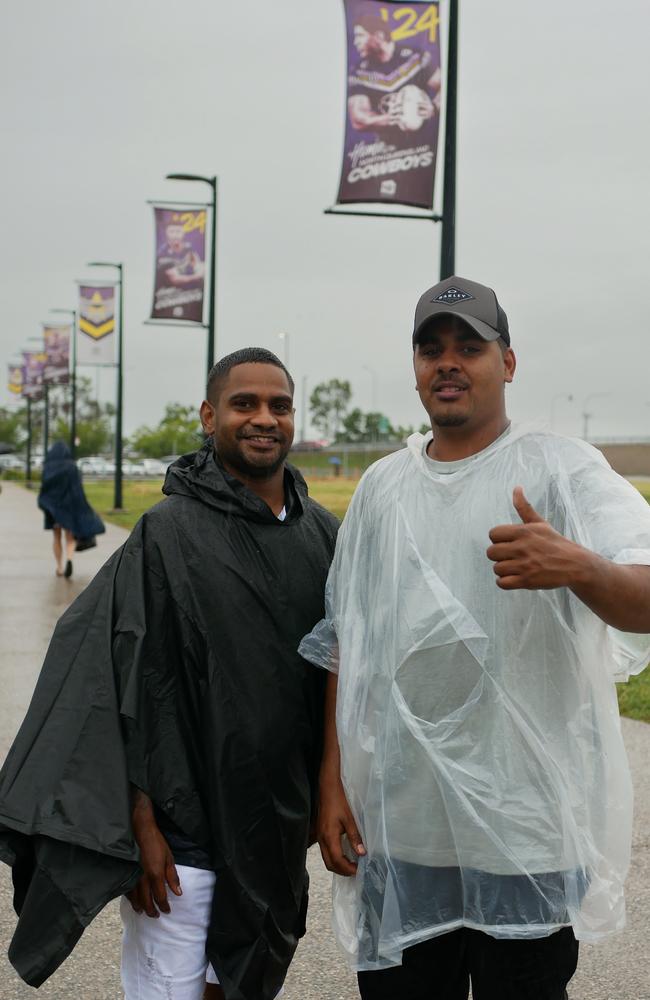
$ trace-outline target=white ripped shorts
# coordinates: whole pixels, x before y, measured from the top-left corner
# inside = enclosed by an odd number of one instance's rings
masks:
[[[121,976],[125,1000],[202,1000],[206,983],[218,984],[219,980],[206,955],[205,947],[216,877],[214,872],[176,864],[183,894],[179,898],[169,890],[168,897],[171,912],[152,919],[144,913],[137,914],[126,897],[121,898],[120,909],[123,926]]]
[[[218,979],[207,957],[205,947],[215,883],[215,872],[176,865],[183,894],[179,897],[168,891],[170,914],[160,913],[159,918],[152,918],[143,913],[137,914],[126,897],[121,898],[121,913],[123,928],[121,974],[125,1000],[202,1000],[206,983],[218,983]]]

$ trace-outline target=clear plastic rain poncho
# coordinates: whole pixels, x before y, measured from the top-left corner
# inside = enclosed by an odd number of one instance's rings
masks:
[[[366,971],[400,963],[403,949],[463,925],[506,938],[542,937],[570,923],[579,939],[593,941],[624,926],[624,886],[631,845],[632,789],[620,728],[614,682],[642,669],[650,656],[650,637],[621,633],[609,628],[567,589],[501,591],[486,553],[492,526],[520,521],[512,505],[513,488],[519,484],[536,510],[564,535],[616,562],[650,565],[650,507],[632,486],[612,471],[600,453],[585,443],[534,430],[512,428],[485,450],[461,462],[438,463],[425,456],[429,436],[412,435],[406,449],[376,463],[361,480],[341,530],[327,589],[327,617],[303,641],[300,652],[314,663],[339,672],[337,718],[344,787],[367,849],[354,878],[334,877],[334,928],[353,968]]]

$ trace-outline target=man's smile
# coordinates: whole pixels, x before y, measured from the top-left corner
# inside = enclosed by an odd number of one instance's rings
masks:
[[[246,435],[240,435],[240,439],[249,443],[257,447],[266,448],[272,447],[280,443],[280,437],[273,435],[255,434],[257,435],[244,434]]]
[[[467,384],[451,381],[442,381],[433,385],[433,392],[436,397],[443,401],[451,401],[460,397],[468,388]]]

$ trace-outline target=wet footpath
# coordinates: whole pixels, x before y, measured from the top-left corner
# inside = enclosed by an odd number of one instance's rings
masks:
[[[0,756],[3,760],[25,713],[56,620],[81,591],[111,553],[125,541],[128,532],[109,524],[96,549],[76,555],[72,580],[55,577],[50,533],[43,530],[41,514],[36,505],[36,494],[14,483],[3,482],[0,500]],[[627,886],[628,924],[625,932],[598,946],[581,945],[579,969],[570,986],[570,1000],[650,1000],[650,725],[623,719],[623,731],[633,771],[636,799],[633,858]],[[21,1000],[30,996],[45,1000],[122,1000],[119,973],[120,925],[116,902],[110,904],[88,928],[71,957],[37,992],[22,983],[5,956],[15,923],[9,870],[0,863],[0,1000]],[[316,848],[310,851],[311,894],[307,936],[301,942],[286,983],[283,1000],[354,1000],[358,996],[355,979],[340,956],[330,931],[330,877],[323,866]]]

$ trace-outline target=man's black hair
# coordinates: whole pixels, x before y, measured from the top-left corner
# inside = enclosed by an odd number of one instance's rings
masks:
[[[267,349],[256,347],[247,347],[234,352],[220,359],[210,370],[207,382],[206,397],[211,403],[217,397],[232,368],[242,364],[252,363],[269,364],[276,366],[285,373],[290,389],[291,395],[293,396],[295,386],[293,380],[286,367],[278,357]]]

